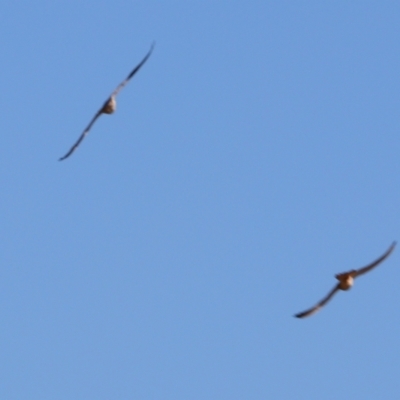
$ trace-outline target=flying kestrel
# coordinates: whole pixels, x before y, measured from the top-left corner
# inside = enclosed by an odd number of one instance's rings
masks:
[[[120,91],[128,82],[139,70],[147,60],[150,56],[152,52],[154,47],[154,42],[149,51],[143,59],[132,71],[122,83],[120,83],[114,91],[106,101],[95,115],[89,124],[85,129],[77,141],[65,155],[58,160],[61,161],[69,157],[77,148],[88,133],[94,123],[98,118],[102,114],[112,114],[116,109],[116,96]]]
[[[396,242],[394,242],[385,253],[381,257],[374,261],[370,264],[362,268],[357,270],[353,270],[335,275],[335,277],[339,282],[328,294],[325,298],[324,298],[316,305],[310,309],[300,313],[296,314],[295,317],[299,318],[303,318],[311,315],[315,313],[321,309],[334,295],[337,291],[342,290],[349,290],[353,285],[355,278],[371,270],[386,259],[392,252],[395,248]]]

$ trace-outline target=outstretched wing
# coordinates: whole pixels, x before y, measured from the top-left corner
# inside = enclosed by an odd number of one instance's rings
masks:
[[[150,56],[154,48],[155,44],[154,41],[149,51],[140,63],[135,67],[124,81],[118,85],[118,86],[114,91],[111,96],[111,97],[116,96],[119,92],[129,81],[139,70],[144,64]]]
[[[322,299],[319,303],[310,309],[300,313],[296,314],[295,317],[299,318],[303,318],[311,315],[315,313],[321,309],[334,295],[339,289],[339,284],[338,284],[330,291],[326,297]]]
[[[357,277],[363,274],[368,272],[382,262],[391,254],[394,249],[396,245],[396,242],[393,242],[392,244],[386,252],[380,257],[376,260],[370,264],[356,271],[354,272],[356,272],[354,276]]]
[[[150,56],[154,48],[155,43],[153,43],[149,51],[141,62],[135,67],[124,81],[116,88],[112,94],[106,101],[100,110],[98,111],[89,124],[85,129],[77,141],[65,155],[58,160],[61,161],[69,157],[77,148],[88,133],[94,123],[97,119],[104,111],[104,109],[108,102],[116,96],[119,92],[138,71],[147,60]]]
[[[104,106],[102,106],[102,108],[98,111],[89,124],[85,129],[77,141],[65,155],[58,160],[61,161],[69,157],[77,148],[88,133],[94,123],[97,119],[102,113]]]

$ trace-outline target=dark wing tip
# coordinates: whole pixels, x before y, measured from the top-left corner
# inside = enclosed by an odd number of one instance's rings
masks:
[[[394,240],[393,242],[387,251],[384,255],[384,258],[388,257],[393,251],[395,248],[397,244],[396,240],[395,242]]]
[[[396,240],[395,242],[394,240],[393,242],[385,254],[384,253],[385,258],[391,254],[395,248],[397,244]]]
[[[59,158],[58,161],[62,161],[69,157],[71,154],[69,151],[67,154]]]
[[[58,161],[62,161],[66,159],[67,158],[72,155],[72,154],[76,149],[79,145],[83,138],[82,136],[77,140],[79,141],[72,146],[72,147],[64,156],[60,157]]]
[[[391,254],[395,247],[396,247],[397,243],[396,240],[395,242],[394,240],[388,249],[384,254],[382,257],[382,258],[384,257],[385,258]]]
[[[385,253],[377,259],[368,265],[358,270],[356,270],[356,275],[354,276],[359,276],[364,274],[368,272],[378,265],[382,263],[393,251],[394,250],[397,243],[394,241]]]
[[[148,52],[144,58],[139,64],[138,66],[139,68],[145,63],[152,53],[154,49],[156,43],[157,42],[153,41]]]
[[[314,314],[322,307],[315,307],[313,309],[298,313],[293,316],[296,318],[302,318],[313,315]]]

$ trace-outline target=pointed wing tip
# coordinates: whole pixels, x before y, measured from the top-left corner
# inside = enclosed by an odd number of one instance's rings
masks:
[[[72,153],[67,153],[67,154],[59,158],[58,161],[62,161],[69,157],[71,154]]]
[[[319,308],[311,310],[310,310],[293,315],[295,316],[293,317],[301,319],[310,316],[314,314],[318,311],[319,311]]]
[[[302,318],[309,316],[313,314],[320,309],[317,308],[315,309],[309,310],[295,314],[294,317],[297,318],[301,319]]]
[[[390,255],[394,250],[397,244],[397,241],[393,241],[392,243],[384,255],[382,256],[383,258],[384,259]]]
[[[149,58],[153,51],[156,43],[155,39],[151,44],[150,48],[143,61],[145,61]]]
[[[156,43],[154,40],[151,45],[150,49],[145,57],[145,59],[146,61],[148,57],[149,58],[153,51]]]
[[[394,250],[397,244],[397,241],[393,241],[393,242],[387,251],[384,256],[385,256],[385,258],[391,254]]]

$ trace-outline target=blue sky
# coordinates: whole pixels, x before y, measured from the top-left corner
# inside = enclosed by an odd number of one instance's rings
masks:
[[[293,314],[313,305],[334,286],[334,274],[363,266],[381,255],[394,240],[400,240],[400,117],[400,3],[393,1],[237,1],[42,1],[34,2],[5,0],[0,7],[2,114],[0,121],[1,244],[0,261],[0,395],[1,399],[98,399],[370,399],[399,397],[400,272],[398,248],[381,267],[357,281],[353,291],[338,294],[320,313],[306,320],[293,319]],[[71,146],[107,97],[145,55],[154,39],[156,43],[153,55],[119,96],[116,114],[101,116],[77,151],[66,161],[57,161]]]

